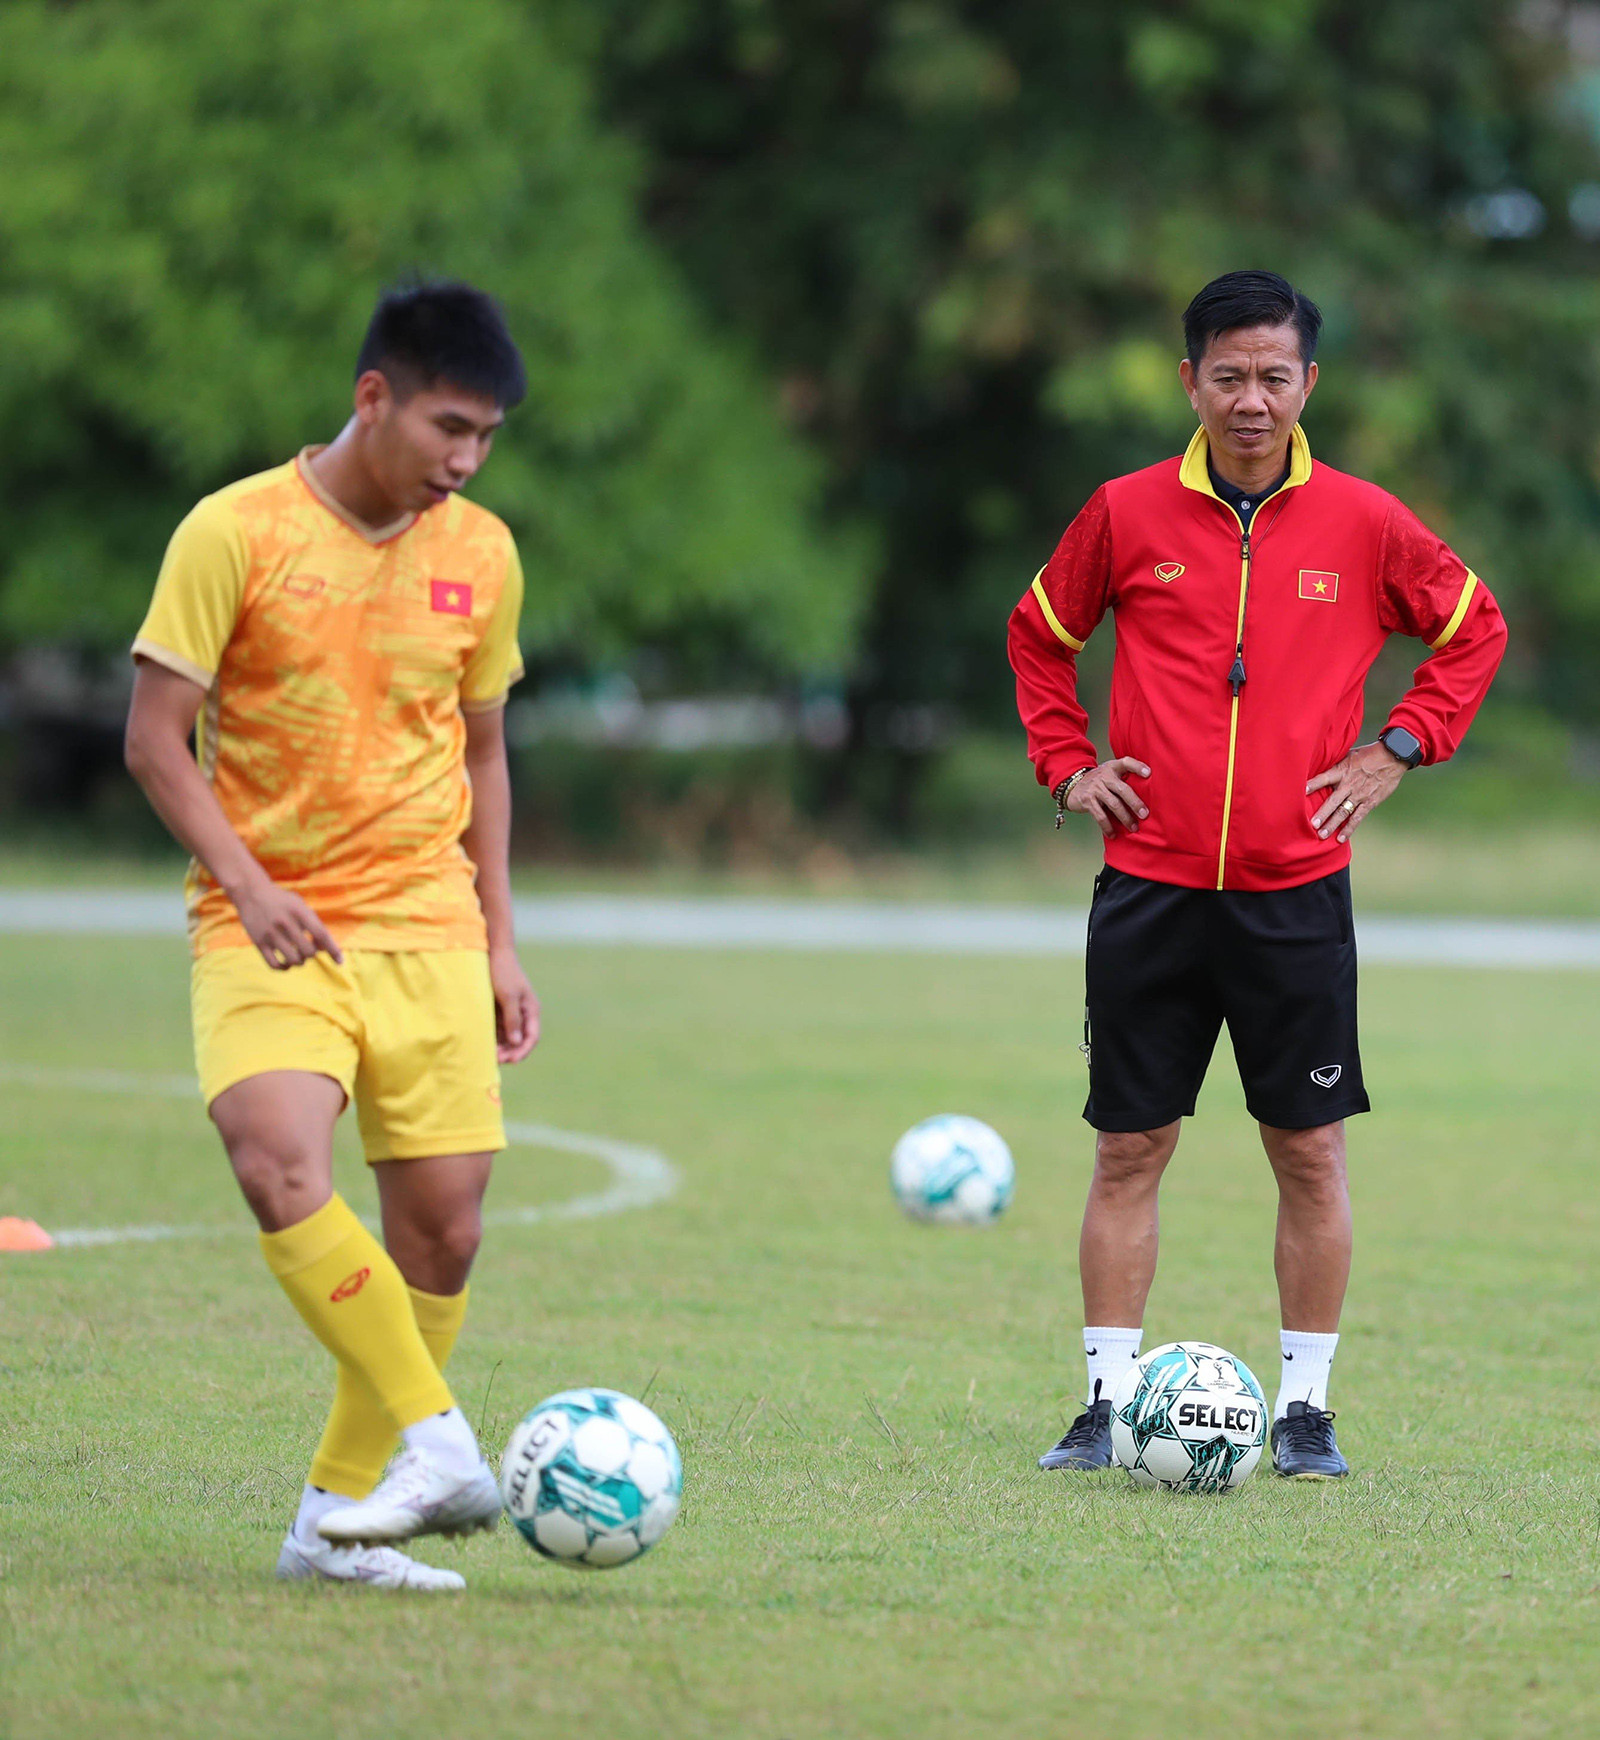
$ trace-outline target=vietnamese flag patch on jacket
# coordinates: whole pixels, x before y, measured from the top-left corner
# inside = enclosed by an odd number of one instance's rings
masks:
[[[432,611],[469,617],[472,607],[472,589],[470,584],[438,579],[430,581]]]

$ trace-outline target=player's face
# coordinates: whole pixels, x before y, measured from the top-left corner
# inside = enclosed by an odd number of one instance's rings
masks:
[[[1290,438],[1317,377],[1317,364],[1303,365],[1296,328],[1288,325],[1241,328],[1212,338],[1197,370],[1184,358],[1179,373],[1221,469],[1250,472],[1268,465],[1281,470]]]
[[[358,382],[357,409],[368,426],[367,456],[374,478],[399,512],[419,513],[443,501],[470,480],[487,457],[505,412],[491,399],[442,383],[423,388],[402,399],[395,396],[383,376],[376,371],[368,405],[364,409]]]

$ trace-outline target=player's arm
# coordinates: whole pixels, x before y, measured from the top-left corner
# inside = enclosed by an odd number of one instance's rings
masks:
[[[1092,497],[1066,531],[1051,558],[1012,613],[1008,628],[1008,655],[1015,675],[1018,710],[1027,734],[1028,752],[1040,783],[1061,797],[1064,808],[1090,814],[1107,838],[1120,826],[1134,832],[1148,810],[1126,779],[1149,777],[1149,768],[1131,756],[1101,762],[1088,734],[1088,716],[1077,695],[1076,658],[1109,604],[1112,569],[1109,513],[1103,488]]]
[[[1507,627],[1494,596],[1454,552],[1398,501],[1393,502],[1379,542],[1376,574],[1380,624],[1387,630],[1423,639],[1430,652],[1414,673],[1412,686],[1390,713],[1385,729],[1396,726],[1417,739],[1423,766],[1446,761],[1459,745],[1494,679],[1507,644]],[[1345,759],[1308,782],[1307,791],[1324,790],[1327,794],[1311,824],[1324,837],[1337,826],[1341,842],[1396,789],[1407,768],[1382,742],[1356,746]]]
[[[138,667],[125,741],[125,763],[171,832],[204,865],[232,901],[246,931],[269,965],[280,970],[303,963],[321,949],[340,961],[338,945],[303,900],[274,885],[240,839],[189,752],[189,739],[197,714],[238,623],[250,561],[249,541],[239,520],[221,497],[209,497],[197,505],[173,533],[149,609],[133,648]]]
[[[509,870],[511,791],[504,733],[505,704],[464,710],[466,737],[465,760],[471,784],[472,814],[461,844],[477,870],[476,888],[488,931],[491,978],[497,1007],[498,1055],[502,1063],[519,1062],[529,1054],[539,1038],[540,1016],[538,1001],[516,954]]]
[[[125,738],[125,765],[171,833],[206,868],[234,904],[243,926],[270,966],[280,970],[303,963],[320,950],[342,962],[341,950],[317,916],[300,897],[276,885],[239,838],[190,752],[189,739],[206,690],[189,678],[142,655],[138,660]]]
[[[483,637],[468,659],[459,694],[466,728],[465,760],[472,790],[472,813],[461,844],[477,869],[477,891],[488,933],[491,976],[496,1002],[500,1062],[518,1062],[528,1055],[539,1038],[539,1005],[515,952],[509,870],[511,794],[504,733],[505,703],[508,690],[524,675],[517,635],[524,586],[517,550],[506,533],[504,578]]]

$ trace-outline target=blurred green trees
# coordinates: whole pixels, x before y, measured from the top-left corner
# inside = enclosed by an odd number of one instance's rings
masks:
[[[0,484],[0,640],[72,636],[114,646],[135,626],[166,534],[196,494],[333,432],[344,414],[349,366],[375,289],[410,266],[477,278],[501,294],[530,356],[533,392],[476,492],[516,526],[530,574],[529,648],[600,664],[645,645],[665,647],[680,673],[844,673],[862,745],[879,719],[930,705],[1009,725],[1004,619],[1067,520],[1100,479],[1178,450],[1192,422],[1175,377],[1182,305],[1215,272],[1248,263],[1284,270],[1324,305],[1323,380],[1308,418],[1316,453],[1395,489],[1457,545],[1506,602],[1517,635],[1503,695],[1599,724],[1600,170],[1570,28],[1582,8],[1536,0],[1124,0],[1113,6],[950,0],[301,0],[13,1],[0,10],[0,405],[10,437]]]
[[[590,117],[583,69],[555,50],[530,9],[508,0],[371,0],[312,7],[299,0],[143,0],[139,5],[11,0],[0,15],[0,417],[9,433],[0,480],[0,636],[126,641],[139,621],[168,532],[199,494],[333,434],[348,414],[352,362],[377,288],[411,267],[466,277],[497,292],[529,357],[531,392],[474,493],[514,523],[529,576],[528,642],[613,653],[686,622],[783,670],[840,663],[847,655],[863,577],[862,542],[824,536],[812,514],[822,465],[778,425],[767,388],[733,342],[714,339],[636,218],[637,157]]]
[[[1178,451],[1194,425],[1176,378],[1184,303],[1213,274],[1247,265],[1284,271],[1325,308],[1322,382],[1308,416],[1314,452],[1397,491],[1457,546],[1507,603],[1516,634],[1505,690],[1600,723],[1600,498],[1600,175],[1591,123],[1578,125],[1571,32],[1593,8],[1512,0],[1120,0],[1116,5],[1052,5],[1025,0],[550,0],[599,69],[609,117],[644,143],[651,166],[650,217],[725,328],[751,341],[781,381],[791,413],[830,458],[837,500],[881,528],[885,551],[855,669],[858,704],[951,701],[970,717],[1010,720],[1003,621],[1066,522],[1101,479]]]

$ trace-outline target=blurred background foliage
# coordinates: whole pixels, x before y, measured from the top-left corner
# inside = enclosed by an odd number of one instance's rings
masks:
[[[813,513],[824,463],[779,427],[766,385],[736,337],[715,334],[638,220],[640,153],[594,119],[584,67],[554,48],[534,9],[505,0],[379,0],[320,8],[295,0],[20,3],[0,15],[0,415],[15,432],[0,490],[7,526],[0,627],[11,638],[69,635],[122,646],[139,620],[167,534],[195,496],[333,435],[348,413],[352,362],[379,286],[416,267],[490,285],[505,303],[529,363],[531,395],[476,493],[515,525],[530,574],[528,641],[612,659],[668,628],[741,645],[784,672],[847,659],[865,570],[863,538],[833,536]]]
[[[410,267],[473,277],[499,293],[529,354],[533,390],[474,492],[514,524],[531,578],[525,639],[540,696],[621,678],[638,698],[724,691],[831,700],[833,724],[745,757],[715,748],[684,800],[715,811],[717,790],[781,854],[808,828],[850,837],[1003,835],[1037,806],[1012,713],[1004,619],[1068,520],[1101,479],[1177,451],[1193,424],[1176,379],[1182,306],[1208,277],[1244,264],[1284,271],[1324,307],[1323,378],[1307,417],[1314,453],[1397,491],[1487,578],[1514,623],[1509,665],[1459,768],[1408,810],[1492,808],[1514,773],[1556,791],[1594,781],[1600,662],[1600,8],[1544,0],[1126,0],[1113,7],[1019,0],[349,0],[333,9],[284,0],[11,2],[0,13],[0,398],[14,441],[0,483],[0,655],[25,672],[127,642],[171,527],[199,493],[333,433],[345,413],[350,361],[378,286]],[[538,841],[611,852],[642,782],[666,804],[686,777],[657,752],[546,751],[531,730],[524,755]],[[1372,694],[1382,711],[1409,671],[1411,647],[1381,664]],[[1091,691],[1104,682],[1109,628],[1084,660]]]

